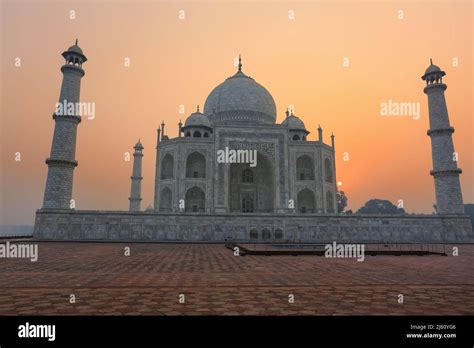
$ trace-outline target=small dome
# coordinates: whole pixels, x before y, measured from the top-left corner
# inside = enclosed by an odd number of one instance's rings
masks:
[[[306,130],[305,126],[302,120],[297,117],[298,116],[290,115],[281,123],[281,125],[287,127],[292,130]]]
[[[138,148],[143,149],[143,146],[141,142],[140,141],[139,139],[138,141],[134,147],[134,148]]]
[[[446,75],[444,71],[443,71],[437,66],[433,64],[432,59],[430,59],[430,64],[427,69],[426,69],[424,74],[421,78],[429,83],[434,81],[435,79],[437,82],[437,79]]]
[[[437,72],[441,72],[441,69],[437,66],[433,64],[432,64],[425,70],[425,74],[428,74]]]
[[[211,124],[207,116],[197,111],[189,116],[186,120],[185,125],[185,127],[194,126],[201,126],[211,128]]]
[[[70,47],[69,46],[68,51],[78,53],[82,55],[83,55],[83,52],[81,48],[77,45],[74,45]]]
[[[79,63],[81,64],[87,61],[87,59],[82,50],[78,45],[78,42],[76,38],[76,41],[74,45],[70,46],[67,50],[62,53],[62,55],[66,60],[69,63]]]

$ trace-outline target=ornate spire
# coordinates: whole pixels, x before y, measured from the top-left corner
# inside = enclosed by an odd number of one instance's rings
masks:
[[[165,126],[164,119],[161,124],[161,128],[162,140],[165,135]]]
[[[238,71],[242,71],[242,63],[241,54],[239,54],[239,58]]]
[[[290,117],[289,116],[289,109],[288,107],[285,113],[286,114],[286,118]]]
[[[161,140],[161,129],[159,126],[157,129],[157,147],[155,148],[158,148],[159,143]]]
[[[137,152],[138,150],[143,149],[143,146],[140,140],[140,138],[139,138],[137,143],[135,144],[134,149],[136,149]]]

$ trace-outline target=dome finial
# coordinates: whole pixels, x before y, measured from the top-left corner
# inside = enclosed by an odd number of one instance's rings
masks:
[[[78,43],[78,39],[76,38],[75,44],[77,47]]]
[[[139,150],[139,149],[143,149],[143,146],[141,142],[140,137],[134,147],[134,149]]]
[[[199,109],[199,103],[197,106],[197,112],[199,113],[200,112]]]
[[[433,62],[431,57],[430,60],[430,65],[433,65]]]
[[[238,71],[242,71],[242,63],[241,54],[239,54],[239,58]]]
[[[290,117],[289,116],[289,107],[287,107],[287,109],[285,113],[286,114],[286,118]]]

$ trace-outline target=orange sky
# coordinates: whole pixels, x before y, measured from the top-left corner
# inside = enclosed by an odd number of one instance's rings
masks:
[[[473,202],[473,81],[473,6],[471,1],[355,1],[281,2],[263,1],[241,2],[201,1],[186,2],[172,1],[8,1],[1,2],[1,214],[0,224],[31,224],[34,220],[34,210],[41,207],[47,170],[44,161],[49,155],[54,124],[51,115],[58,99],[61,80],[62,52],[77,38],[89,61],[84,64],[86,74],[82,81],[81,100],[96,103],[96,119],[84,119],[79,126],[76,158],[79,163],[74,175],[74,196],[77,209],[127,209],[132,163],[122,160],[139,137],[144,145],[142,204],[144,208],[153,201],[156,129],[161,120],[165,121],[168,136],[176,136],[178,120],[187,117],[178,113],[180,103],[186,106],[186,115],[195,110],[197,104],[203,105],[212,88],[234,73],[233,59],[241,52],[245,71],[270,91],[277,104],[278,122],[283,121],[285,108],[291,104],[310,132],[310,140],[316,139],[318,123],[324,128],[324,141],[329,142],[331,130],[336,134],[337,177],[349,199],[349,208],[356,209],[370,198],[403,199],[408,212],[431,212],[434,199],[434,184],[429,172],[431,168],[430,142],[428,135],[427,100],[422,90],[425,83],[420,79],[431,58],[448,74],[444,80],[448,86],[446,94],[451,122],[455,129],[454,142],[459,155],[464,202]],[[421,117],[417,121],[407,117],[380,117],[380,103],[388,101],[421,102]],[[124,57],[131,57],[131,67],[124,67]],[[69,19],[69,10],[76,10],[76,20]],[[21,57],[21,67],[15,67],[15,57]],[[15,152],[21,152],[21,162],[15,162]],[[185,11],[185,20],[178,19],[180,9]],[[342,66],[344,56],[349,58],[349,67]],[[342,161],[343,152],[349,152],[349,161]],[[455,56],[459,61],[458,68],[451,65]],[[398,19],[399,9],[404,11],[404,20]],[[294,11],[294,21],[287,18],[290,10]]]

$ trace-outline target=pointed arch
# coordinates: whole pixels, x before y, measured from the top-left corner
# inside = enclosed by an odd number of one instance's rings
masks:
[[[245,168],[242,172],[242,177],[241,179],[242,183],[253,183],[254,179],[253,177],[253,173],[251,168]]]
[[[161,190],[161,192],[159,198],[160,202],[159,209],[160,211],[171,212],[172,210],[172,192],[170,188],[166,187]]]
[[[301,213],[315,213],[316,211],[315,196],[313,191],[307,188],[305,188],[299,192],[297,196],[297,200],[298,212]]]
[[[188,212],[205,212],[205,192],[200,188],[196,186],[193,187],[187,190],[185,197],[185,211]]]
[[[296,163],[296,170],[297,180],[314,180],[314,163],[311,157],[307,155],[301,155],[303,156],[298,157]]]
[[[172,155],[170,154],[166,154],[163,159],[161,163],[161,179],[172,179],[174,176],[174,159]]]
[[[186,178],[205,178],[206,176],[206,159],[204,155],[198,152],[194,152],[189,155],[188,156],[186,162]]]
[[[333,182],[333,171],[331,162],[327,157],[324,161],[324,165],[325,179],[326,182],[331,183]]]
[[[334,213],[334,203],[333,194],[331,191],[327,191],[326,196],[326,209],[327,213]]]

